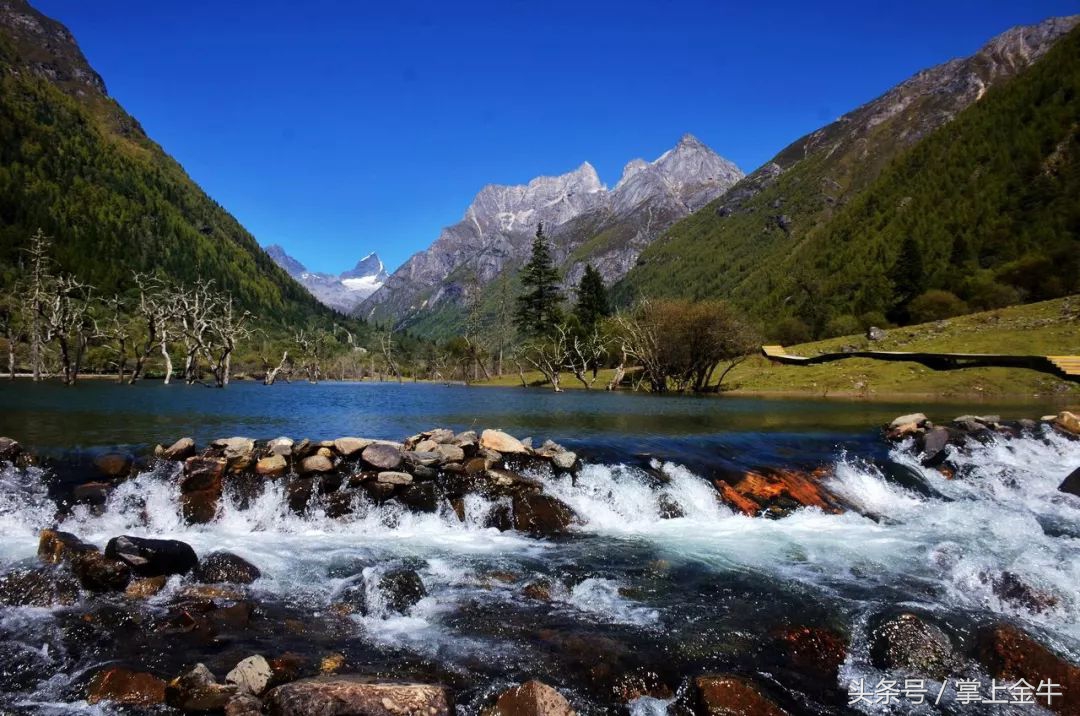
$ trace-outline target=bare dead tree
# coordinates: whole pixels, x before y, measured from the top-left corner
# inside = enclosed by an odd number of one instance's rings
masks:
[[[204,350],[217,387],[223,388],[228,386],[230,379],[232,357],[239,342],[248,339],[252,334],[251,323],[254,315],[247,311],[239,312],[235,307],[231,296],[221,297],[215,302],[217,310],[211,313],[209,320],[208,339],[205,344]]]
[[[562,392],[560,381],[561,373],[567,368],[570,339],[569,332],[563,325],[556,325],[549,335],[531,340],[523,347],[522,358],[540,372],[551,385],[555,392]]]
[[[395,347],[393,339],[393,327],[389,327],[387,331],[380,336],[380,349],[389,370],[396,378],[400,384],[402,381],[402,377],[394,357],[394,351]]]
[[[141,378],[147,361],[155,349],[159,349],[166,364],[165,384],[171,381],[172,367],[171,357],[168,352],[168,335],[171,324],[177,317],[177,304],[173,298],[175,294],[164,281],[150,275],[136,272],[133,277],[138,290],[138,297],[133,307],[135,321],[138,326],[138,333],[133,338],[134,365],[128,383],[133,385]]]
[[[291,363],[289,360],[289,350],[284,350],[280,361],[276,367],[271,368],[267,365],[266,373],[264,377],[263,384],[268,386],[274,384],[283,371],[285,371],[285,379],[288,383],[288,376],[291,371]]]
[[[323,339],[318,331],[309,332],[302,329],[294,333],[294,341],[302,368],[306,373],[309,382],[316,383],[321,379],[321,362],[323,355]]]
[[[24,314],[30,318],[27,329],[30,346],[30,361],[33,380],[36,382],[42,380],[44,368],[44,344],[46,340],[46,313],[49,309],[54,279],[52,274],[51,247],[51,239],[45,236],[40,228],[31,238],[29,246],[26,250],[28,265],[28,277],[24,299]]]
[[[54,289],[48,302],[44,316],[46,341],[56,341],[58,348],[62,371],[62,378],[65,385],[72,385],[77,382],[83,357],[91,339],[96,333],[90,312],[90,304],[92,288],[72,277],[60,277],[54,281]]]
[[[192,384],[199,380],[198,357],[205,353],[211,336],[213,317],[220,307],[222,299],[214,289],[212,280],[199,279],[190,287],[181,287],[175,294],[178,313],[178,324],[185,351],[185,359],[183,373],[185,383]]]
[[[586,390],[591,389],[599,377],[596,368],[607,353],[607,342],[598,329],[594,327],[592,331],[584,335],[576,334],[572,335],[568,343],[566,357],[566,364],[576,378],[582,383]]]
[[[107,299],[100,304],[101,320],[96,322],[96,337],[104,341],[104,347],[115,355],[112,362],[116,370],[118,383],[124,383],[129,356],[129,349],[133,340],[133,333],[127,310],[128,306],[123,298],[117,295]]]

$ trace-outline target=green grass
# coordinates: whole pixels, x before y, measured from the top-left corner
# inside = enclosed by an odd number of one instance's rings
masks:
[[[1065,401],[1080,397],[1080,385],[1042,372],[1018,368],[971,368],[948,371],[935,371],[913,362],[890,362],[854,358],[820,365],[800,366],[776,364],[756,355],[734,369],[725,380],[724,389],[735,393],[794,394],[875,397],[913,395],[971,399],[993,397],[1061,396]],[[1080,353],[1080,295],[969,315],[938,322],[888,329],[885,339],[871,343],[861,334],[786,347],[789,354],[809,356],[841,350],[845,347],[880,350],[1055,355]],[[517,374],[510,374],[480,384],[512,386],[521,385]],[[572,375],[565,374],[561,384],[566,390],[583,387]],[[526,373],[526,381],[537,386],[544,383],[540,373]],[[613,372],[603,370],[596,386],[602,390]]]

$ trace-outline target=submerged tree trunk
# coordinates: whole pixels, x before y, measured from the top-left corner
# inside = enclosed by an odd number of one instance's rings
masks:
[[[171,357],[168,350],[167,341],[163,335],[160,345],[160,348],[165,365],[164,384],[170,384],[173,371],[173,365]]]

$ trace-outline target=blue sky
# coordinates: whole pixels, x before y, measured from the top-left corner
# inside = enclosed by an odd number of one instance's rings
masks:
[[[977,50],[988,38],[1012,26],[1079,11],[1075,0],[854,2],[548,2],[432,3],[307,0],[182,0],[31,0],[39,9],[67,24],[114,95],[208,192],[250,229],[262,244],[278,243],[314,270],[340,272],[374,249],[391,269],[435,240],[441,227],[458,221],[474,195],[485,183],[522,183],[537,175],[564,173],[588,159],[610,187],[632,157],[654,159],[688,131],[749,172],[790,142],[888,89],[920,69]]]

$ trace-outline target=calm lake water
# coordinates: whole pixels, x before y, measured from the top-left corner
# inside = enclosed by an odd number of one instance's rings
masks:
[[[560,394],[537,389],[472,387],[454,385],[338,382],[280,384],[269,387],[243,381],[222,389],[151,382],[126,387],[100,380],[88,380],[72,388],[55,383],[0,382],[0,434],[14,437],[37,451],[51,453],[84,447],[115,446],[149,447],[190,435],[199,443],[234,434],[263,439],[284,435],[328,440],[345,434],[396,440],[430,427],[444,426],[459,430],[497,426],[516,435],[644,450],[681,438],[696,439],[740,433],[874,435],[877,427],[901,414],[919,410],[940,421],[964,414],[999,414],[1006,418],[1034,417],[1061,409],[1051,402],[999,404],[983,402],[934,404],[925,400],[879,402],[785,398],[657,396],[639,393],[570,391]]]

